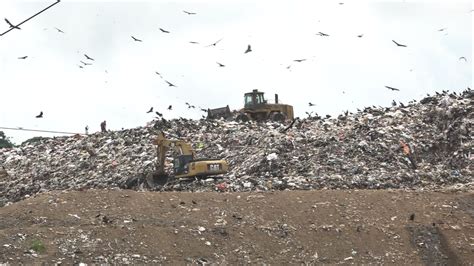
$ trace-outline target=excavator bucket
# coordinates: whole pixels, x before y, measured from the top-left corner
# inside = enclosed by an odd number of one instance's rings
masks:
[[[150,173],[146,176],[146,181],[147,185],[151,188],[155,188],[159,186],[162,186],[166,184],[170,178],[170,176],[166,174]]]
[[[213,109],[208,109],[208,114],[207,118],[210,119],[217,119],[222,118],[226,119],[232,116],[232,114],[228,105],[225,107],[224,107]]]

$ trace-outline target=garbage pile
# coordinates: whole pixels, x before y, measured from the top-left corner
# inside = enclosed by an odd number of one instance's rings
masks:
[[[240,123],[221,120],[188,120],[184,119],[152,121],[149,126],[132,129],[81,136],[45,138],[10,149],[0,150],[0,169],[5,169],[0,179],[0,206],[16,201],[34,194],[52,190],[72,190],[117,188],[126,189],[172,191],[254,191],[294,189],[350,189],[423,188],[430,189],[456,185],[472,185],[474,174],[473,115],[474,103],[474,91],[469,89],[458,95],[446,92],[426,97],[419,102],[413,101],[406,105],[400,104],[390,107],[368,107],[356,113],[345,113],[336,118],[309,117],[282,124],[274,122],[259,123],[255,122]],[[168,138],[182,139],[193,145],[199,158],[227,159],[231,168],[228,174],[205,179],[172,180],[163,185],[150,187],[146,181],[146,176],[155,171],[156,152],[153,141],[159,131],[163,131]],[[167,157],[167,169],[171,172],[172,152]]]

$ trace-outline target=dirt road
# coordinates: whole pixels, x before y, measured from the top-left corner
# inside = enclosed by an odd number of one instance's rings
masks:
[[[454,264],[467,264],[474,261],[474,192],[410,192],[395,190],[365,191],[349,190],[289,191],[258,193],[174,193],[140,192],[124,190],[89,190],[69,192],[49,192],[0,208],[0,263],[104,263],[163,263],[167,264],[204,263],[232,264],[255,263],[289,264],[312,263],[339,264],[387,264],[408,265],[429,263]]]

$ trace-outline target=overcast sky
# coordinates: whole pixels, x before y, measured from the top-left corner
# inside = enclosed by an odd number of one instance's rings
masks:
[[[243,94],[254,89],[263,90],[271,101],[278,92],[280,101],[294,106],[296,116],[304,117],[307,111],[335,115],[345,111],[372,105],[390,106],[392,100],[407,102],[441,90],[461,91],[472,86],[472,3],[468,1],[308,1],[216,1],[105,1],[95,0],[83,1],[63,0],[55,6],[22,25],[20,30],[13,30],[0,37],[0,127],[15,127],[83,133],[87,124],[92,132],[100,130],[99,123],[107,119],[108,129],[116,130],[143,126],[155,117],[145,112],[152,106],[166,117],[200,118],[203,112],[187,108],[185,102],[205,108],[214,108],[228,105],[233,109],[243,108]],[[0,33],[9,29],[3,18],[17,24],[55,1],[41,1],[0,0]],[[48,133],[2,130],[17,143],[35,136],[54,136]],[[44,111],[44,119],[34,118],[40,111]],[[167,86],[164,79],[176,84],[176,88]],[[397,48],[392,39],[407,46]],[[81,61],[93,63],[80,69]],[[395,87],[401,91],[390,91],[383,86]],[[252,52],[244,54],[248,44],[252,46]],[[205,47],[221,39],[217,46]],[[86,60],[84,53],[96,60]],[[299,64],[294,59],[308,59]],[[183,10],[197,13],[188,16]],[[130,36],[143,40],[137,43]],[[172,103],[173,111],[165,110]],[[319,31],[330,36],[318,36]],[[317,105],[309,108],[308,101]],[[171,33],[162,33],[160,27]],[[154,71],[161,73],[163,80]],[[226,66],[220,68],[216,62]]]

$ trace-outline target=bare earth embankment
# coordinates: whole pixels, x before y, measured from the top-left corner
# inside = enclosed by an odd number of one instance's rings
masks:
[[[474,194],[470,192],[412,192],[397,190],[355,190],[287,191],[256,193],[238,193],[138,192],[130,190],[91,190],[68,192],[49,192],[0,208],[0,263],[47,263],[62,262],[66,264],[77,263],[163,263],[170,264],[201,263],[236,264],[247,263],[298,264],[302,263],[349,264],[395,264],[399,265],[428,264],[468,264],[474,260]]]

